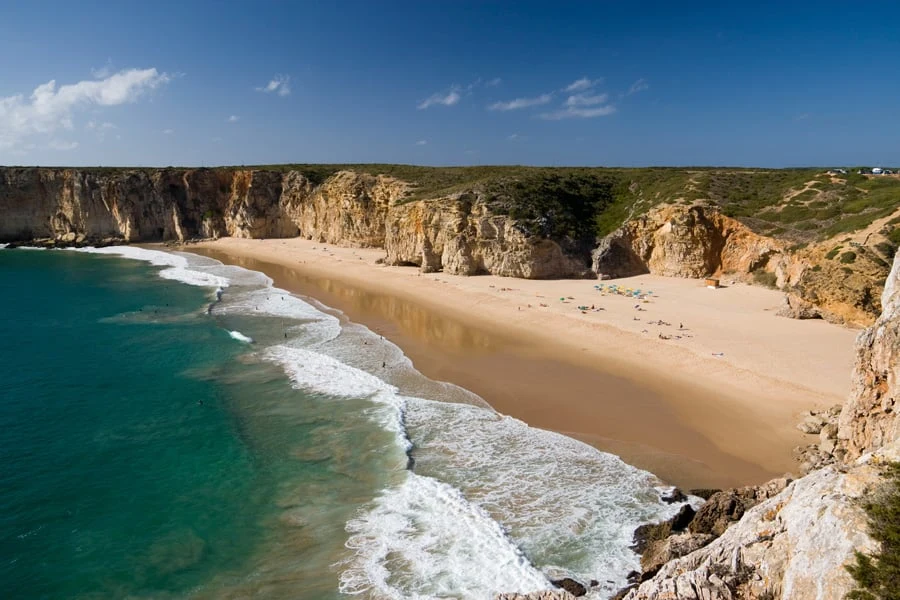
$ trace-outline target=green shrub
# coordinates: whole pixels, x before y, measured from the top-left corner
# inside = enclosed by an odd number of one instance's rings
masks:
[[[868,517],[869,533],[874,540],[880,544],[879,550],[870,556],[857,551],[855,555],[855,563],[845,566],[856,583],[856,588],[845,597],[851,600],[900,600],[900,463],[890,463],[886,467],[884,488],[870,497],[864,508]]]
[[[777,277],[774,273],[766,271],[762,269],[758,269],[753,272],[753,279],[756,284],[771,288],[776,288]]]
[[[838,246],[827,252],[825,256],[826,259],[831,260],[835,258],[838,254],[842,248],[842,246]]]
[[[849,264],[855,262],[857,255],[854,251],[848,251],[840,254],[840,262],[843,264]]]

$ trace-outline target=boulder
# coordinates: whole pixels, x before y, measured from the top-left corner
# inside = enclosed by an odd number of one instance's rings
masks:
[[[551,580],[552,584],[566,591],[576,597],[584,596],[587,592],[587,588],[579,582],[570,578],[565,578],[557,580]]]
[[[669,537],[664,540],[659,540],[652,542],[642,556],[641,561],[642,573],[640,580],[644,581],[655,575],[663,565],[669,561],[686,555],[708,544],[715,539],[714,535],[706,534],[680,533]]]

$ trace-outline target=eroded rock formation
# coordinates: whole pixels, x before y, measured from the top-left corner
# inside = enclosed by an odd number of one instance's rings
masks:
[[[774,265],[784,251],[783,245],[778,241],[754,233],[737,221],[723,215],[716,210],[701,206],[666,205],[628,222],[604,239],[593,255],[593,270],[599,274],[620,277],[649,273],[667,276],[699,278],[724,272],[735,273],[749,273],[759,269],[774,270]]]
[[[878,547],[868,535],[868,524],[861,500],[872,495],[882,483],[880,463],[900,460],[900,423],[895,410],[900,360],[900,256],[896,257],[884,287],[883,312],[874,325],[859,335],[852,391],[842,409],[837,428],[829,419],[836,411],[809,413],[799,427],[808,433],[821,436],[835,464],[820,468],[791,483],[781,492],[748,509],[734,525],[712,519],[713,526],[725,531],[715,541],[700,549],[662,564],[654,575],[626,594],[628,600],[664,600],[687,599],[722,600],[776,598],[796,600],[821,600],[842,599],[854,586],[845,565],[854,561],[854,551],[873,553]],[[737,504],[726,499],[725,515],[735,515]],[[714,503],[708,501],[692,522],[691,530],[703,510]],[[675,545],[689,540],[682,534]],[[834,450],[836,428],[838,448]]]
[[[316,185],[300,172],[239,169],[88,170],[36,168],[1,168],[0,177],[0,242],[29,242],[48,239],[65,243],[129,243],[223,237],[264,238],[302,237],[332,244],[385,248],[387,264],[414,264],[428,272],[440,270],[460,275],[489,274],[529,278],[549,278],[591,276],[588,253],[566,251],[553,239],[530,234],[512,217],[492,213],[478,190],[448,197],[407,202],[410,184],[387,176],[341,170]]]
[[[898,380],[900,373],[900,254],[897,255],[885,284],[882,299],[883,312],[875,324],[860,334],[856,342],[857,358],[852,377],[850,398],[843,408],[838,423],[838,439],[848,458],[852,459],[900,438],[900,417],[898,413],[897,399],[900,388]]]

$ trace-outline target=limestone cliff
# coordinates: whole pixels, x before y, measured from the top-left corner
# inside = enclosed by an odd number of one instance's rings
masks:
[[[426,202],[419,201],[396,207],[389,212],[385,243],[388,265],[415,264],[425,272],[443,271],[462,275],[491,274],[532,279],[593,276],[584,258],[565,253],[557,243],[549,239],[531,235],[514,220],[504,215],[492,214],[481,193],[474,191]]]
[[[853,561],[853,551],[872,552],[878,548],[867,534],[867,520],[860,501],[877,489],[881,482],[879,462],[900,460],[900,423],[894,402],[900,386],[900,256],[896,257],[885,285],[882,299],[883,311],[876,323],[857,338],[857,359],[853,374],[853,388],[840,413],[838,434],[845,462],[818,469],[788,485],[782,492],[750,509],[715,541],[700,549],[667,562],[652,576],[626,595],[629,600],[658,600],[691,599],[718,600],[775,598],[820,600],[839,599],[852,589],[853,583],[844,566]]]
[[[665,205],[626,223],[616,231],[603,239],[593,254],[593,269],[599,274],[620,277],[648,273],[669,276],[699,278],[723,273],[749,273],[759,269],[774,270],[774,266],[785,250],[783,243],[754,233],[737,221],[723,215],[715,209],[699,206]]]
[[[852,377],[851,394],[840,415],[838,427],[838,438],[849,458],[853,458],[900,438],[900,417],[898,413],[897,398],[900,391],[900,310],[900,254],[897,255],[885,284],[881,301],[883,312],[874,325],[861,333],[856,341],[857,358]]]
[[[725,275],[750,282],[760,282],[780,288],[787,294],[780,315],[796,318],[822,318],[832,322],[866,326],[873,322],[881,309],[878,299],[887,270],[881,258],[859,245],[851,263],[831,260],[821,245],[792,252],[782,241],[755,233],[738,221],[721,214],[714,206],[661,205],[640,217],[628,221],[601,241],[593,254],[592,269],[601,276],[620,277],[649,273],[667,276],[698,278]]]
[[[414,264],[426,271],[443,270],[450,273],[468,275],[485,273],[526,278],[552,278],[590,275],[587,253],[568,251],[548,236],[534,235],[508,214],[494,214],[479,190],[432,199],[407,202],[412,185],[396,178],[353,171],[338,171],[316,184],[298,170],[279,171],[259,169],[176,169],[92,170],[33,168],[0,168],[0,242],[28,242],[47,239],[68,243],[129,243],[223,237],[272,238],[300,236],[332,244],[385,248],[388,264]]]

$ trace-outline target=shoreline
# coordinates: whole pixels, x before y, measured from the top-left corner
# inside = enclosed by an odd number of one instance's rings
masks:
[[[796,469],[790,449],[809,440],[794,428],[802,411],[843,402],[849,387],[855,331],[822,322],[802,322],[773,316],[781,293],[739,284],[712,292],[693,280],[644,276],[619,281],[619,285],[654,289],[653,300],[635,311],[633,299],[599,294],[592,280],[524,280],[485,276],[465,278],[438,273],[421,275],[416,267],[387,267],[376,263],[383,250],[337,247],[295,238],[263,240],[225,238],[176,248],[267,273],[279,287],[313,298],[394,341],[426,377],[456,384],[476,393],[498,411],[537,427],[560,432],[612,453],[670,483],[684,487],[723,487],[758,483]],[[575,307],[592,304],[604,310],[582,312]],[[652,320],[672,325],[647,325]]]

